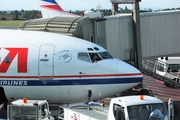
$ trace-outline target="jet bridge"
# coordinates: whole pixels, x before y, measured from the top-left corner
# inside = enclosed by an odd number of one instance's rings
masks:
[[[46,31],[55,32],[67,35],[84,39],[89,40],[91,39],[91,29],[89,19],[88,17],[54,17],[52,18],[48,18],[34,19],[23,22],[19,27],[19,29],[25,30],[42,31]]]

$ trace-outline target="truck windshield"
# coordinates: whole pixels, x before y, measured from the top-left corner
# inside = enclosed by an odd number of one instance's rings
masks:
[[[36,120],[37,118],[37,107],[31,107],[27,106],[29,107],[23,106],[25,107],[20,106],[22,107],[14,106],[9,106],[9,108],[8,119],[13,120],[22,120],[20,119],[27,120]]]
[[[157,70],[160,70],[158,71],[164,72],[165,71],[164,66],[164,64],[162,63],[158,63],[157,66]]]
[[[160,104],[146,104],[142,105],[128,106],[127,108],[128,110],[129,120],[168,120],[167,111],[163,103],[158,103]]]

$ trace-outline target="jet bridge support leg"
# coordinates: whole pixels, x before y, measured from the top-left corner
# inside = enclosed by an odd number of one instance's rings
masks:
[[[140,23],[139,8],[139,4],[140,3],[136,2],[132,5],[133,7],[133,15],[134,29],[134,45],[136,52],[136,58],[135,58],[137,62],[137,65],[136,65],[139,70],[142,70],[142,56],[141,41],[140,27]]]
[[[114,15],[118,13],[118,3],[112,3],[112,15]]]

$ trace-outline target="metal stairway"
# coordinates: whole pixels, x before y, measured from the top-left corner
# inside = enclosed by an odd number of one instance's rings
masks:
[[[42,31],[60,33],[66,35],[80,38],[88,40],[90,37],[89,38],[90,27],[90,23],[91,23],[89,18],[85,16],[79,17],[58,17],[58,16],[56,17],[48,18],[34,19],[23,22],[18,28],[18,29],[25,30]]]
[[[168,76],[166,77],[159,74],[158,75],[156,71],[159,69],[160,69],[160,68],[157,63],[159,62],[161,62],[156,59],[144,59],[142,62],[142,67],[143,65],[142,72],[142,73],[153,77],[160,80],[163,80],[165,85],[169,87],[179,88],[180,86],[180,70],[177,68],[169,65],[165,63],[162,64],[165,66],[164,69],[165,73],[169,73],[168,74],[176,77],[174,79],[170,79]],[[177,71],[176,75],[171,71],[175,70]]]

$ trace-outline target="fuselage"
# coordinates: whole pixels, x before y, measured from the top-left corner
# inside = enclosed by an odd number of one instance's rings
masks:
[[[9,101],[25,97],[29,99],[44,99],[49,100],[50,103],[68,103],[77,102],[90,99],[95,100],[114,95],[118,93],[129,89],[135,86],[140,83],[143,79],[143,75],[139,70],[128,64],[111,56],[107,50],[96,44],[77,38],[54,33],[41,32],[35,31],[9,30],[0,30],[1,37],[0,50],[0,93],[5,96],[0,101],[7,99]]]

